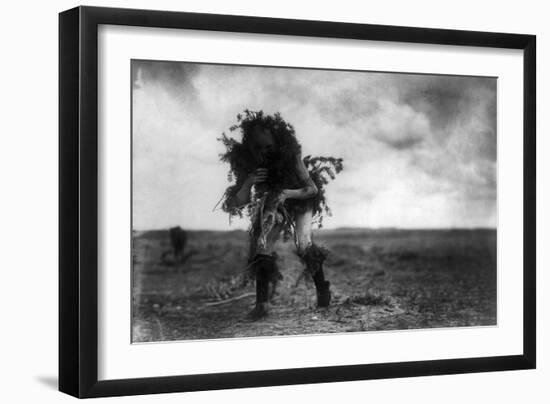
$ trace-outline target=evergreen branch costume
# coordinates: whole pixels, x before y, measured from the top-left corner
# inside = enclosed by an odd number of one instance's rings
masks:
[[[296,156],[301,154],[301,147],[296,138],[293,126],[283,120],[279,113],[272,115],[265,115],[263,111],[253,112],[245,109],[244,116],[238,113],[237,118],[238,123],[230,127],[230,131],[240,130],[242,138],[240,142],[224,133],[219,139],[227,150],[220,155],[220,160],[229,164],[228,181],[235,183],[227,188],[222,199],[222,209],[231,215],[241,217],[245,214],[251,217],[253,223],[260,213],[265,211],[276,212],[283,216],[285,236],[293,235],[293,221],[296,213],[305,211],[309,208],[313,209],[314,220],[321,228],[324,215],[332,215],[326,200],[325,187],[343,168],[343,160],[339,158],[305,156],[303,160],[311,178],[319,191],[314,197],[305,200],[289,199],[284,202],[283,206],[272,206],[278,195],[283,189],[296,188],[303,186],[298,178],[294,168],[294,163]],[[257,185],[254,193],[251,198],[251,202],[242,206],[235,206],[233,200],[249,174],[259,168],[249,148],[249,143],[253,135],[253,128],[257,125],[270,129],[277,145],[277,150],[267,164],[261,166],[268,169],[269,175],[268,180],[264,183]]]
[[[231,216],[243,217],[245,215],[250,218],[250,228],[249,275],[256,276],[257,297],[258,301],[267,301],[267,282],[276,283],[281,277],[275,263],[275,257],[266,254],[267,237],[275,226],[282,229],[284,240],[293,237],[297,246],[295,227],[296,216],[311,209],[313,216],[313,222],[322,228],[323,216],[332,214],[326,200],[325,187],[343,168],[343,160],[339,158],[305,156],[303,161],[311,179],[317,188],[316,195],[306,199],[286,199],[283,203],[279,202],[279,195],[285,189],[293,189],[302,188],[305,184],[298,177],[296,170],[296,158],[301,155],[301,147],[296,138],[293,126],[283,120],[280,114],[266,115],[261,111],[244,110],[244,115],[237,114],[237,124],[230,127],[230,132],[239,131],[241,136],[240,141],[223,133],[219,139],[227,149],[220,156],[221,161],[229,163],[228,181],[232,183],[226,190],[220,202],[223,210]],[[322,264],[326,256],[326,250],[314,244],[298,254],[306,265],[307,275],[313,277],[318,291],[325,289],[324,305],[328,305],[330,298],[328,290],[329,283],[323,279]],[[252,153],[250,145],[254,134],[254,127],[259,126],[272,132],[276,148],[260,167]],[[240,206],[236,203],[237,195],[250,173],[254,172],[259,168],[266,168],[268,173],[267,181],[254,185],[249,203]],[[266,277],[258,277],[258,271],[265,271]]]

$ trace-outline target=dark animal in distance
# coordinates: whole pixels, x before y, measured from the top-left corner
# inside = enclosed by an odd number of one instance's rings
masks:
[[[186,231],[181,228],[180,226],[176,226],[169,229],[169,233],[171,245],[173,250],[174,257],[174,261],[177,263],[182,261],[183,255],[187,242],[187,235]]]
[[[188,233],[179,226],[168,229],[168,233],[171,249],[164,251],[161,256],[161,261],[163,265],[172,266],[179,272],[183,264],[192,256],[198,252],[193,249],[187,251],[188,241]],[[169,259],[171,255],[172,259]]]

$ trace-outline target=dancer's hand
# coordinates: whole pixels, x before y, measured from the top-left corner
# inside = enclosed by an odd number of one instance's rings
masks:
[[[266,181],[268,176],[268,170],[265,168],[258,168],[257,170],[249,175],[247,180],[250,185],[261,183]]]
[[[263,168],[259,168],[254,172],[250,174],[243,183],[240,188],[231,202],[232,206],[240,207],[249,202],[250,202],[250,196],[252,185],[260,183],[265,182],[267,178],[267,169]]]

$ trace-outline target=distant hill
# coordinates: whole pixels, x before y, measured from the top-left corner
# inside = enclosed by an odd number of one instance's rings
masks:
[[[220,231],[214,230],[186,230],[184,229],[187,233],[190,238],[196,238],[201,239],[206,238],[210,238],[214,239],[219,238],[225,238],[229,236],[232,236],[236,238],[247,237],[247,232],[243,230]],[[169,229],[157,229],[155,230],[137,231],[133,231],[134,238],[159,239],[165,239],[169,237]]]
[[[334,229],[315,229],[313,233],[322,236],[366,236],[370,235],[374,236],[393,235],[398,234],[409,235],[415,233],[430,233],[451,234],[471,232],[495,232],[497,229],[485,228],[458,228],[436,229],[410,229],[388,228],[364,228],[343,227]],[[186,230],[190,238],[201,239],[212,239],[232,237],[240,239],[248,236],[248,232],[244,230],[233,230],[229,231],[211,230]],[[154,229],[156,230],[137,231],[133,231],[134,238],[158,239],[164,239],[168,238],[168,229]]]

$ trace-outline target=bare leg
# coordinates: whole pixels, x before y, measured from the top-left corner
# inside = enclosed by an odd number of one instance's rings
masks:
[[[312,210],[308,210],[304,212],[297,214],[295,219],[296,223],[296,241],[298,253],[300,255],[304,254],[306,250],[312,243],[312,224],[313,214]]]

